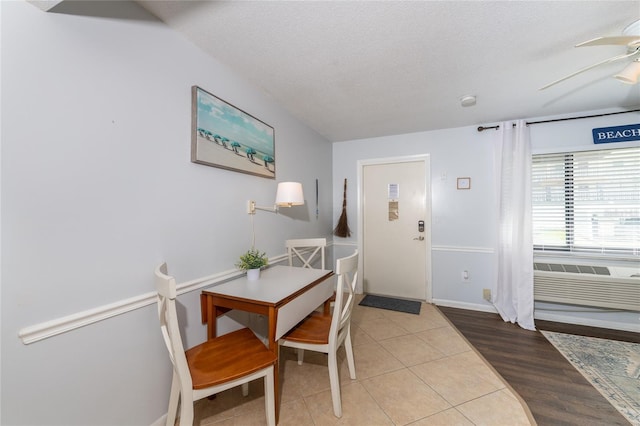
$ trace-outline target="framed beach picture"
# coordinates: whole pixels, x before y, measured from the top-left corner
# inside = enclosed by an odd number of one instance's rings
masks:
[[[274,132],[274,128],[197,86],[192,86],[192,129],[191,162],[259,176],[274,179],[276,164]]]

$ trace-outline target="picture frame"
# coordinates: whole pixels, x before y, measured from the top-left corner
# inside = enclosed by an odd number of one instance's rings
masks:
[[[258,176],[271,179],[276,179],[275,132],[273,127],[253,116],[205,90],[198,86],[192,86],[192,116],[191,161],[195,163]]]
[[[471,188],[471,178],[469,177],[458,177],[457,180],[457,189],[460,190],[467,190]]]

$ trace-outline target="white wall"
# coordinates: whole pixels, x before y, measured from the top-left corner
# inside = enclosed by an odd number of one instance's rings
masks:
[[[357,230],[357,160],[430,154],[432,203],[431,227],[433,297],[434,301],[455,301],[459,307],[472,303],[476,307],[486,305],[485,309],[491,309],[490,305],[482,299],[482,288],[489,286],[493,277],[492,260],[496,229],[494,198],[492,187],[492,155],[490,134],[477,132],[476,127],[457,128],[335,143],[333,153],[334,217],[338,217],[342,202],[342,184],[345,177],[348,181],[348,210],[349,224],[352,231]],[[457,177],[471,177],[472,189],[463,191],[455,189]],[[469,270],[470,280],[464,283],[460,277],[463,270]],[[357,241],[357,233],[353,232],[350,241]]]
[[[339,217],[342,199],[342,183],[344,178],[348,178],[348,214],[351,231],[357,230],[357,164],[359,160],[429,154],[431,161],[432,213],[432,288],[433,300],[436,304],[480,310],[493,311],[493,307],[482,298],[482,288],[491,288],[495,277],[494,269],[497,220],[493,187],[492,141],[499,133],[491,129],[479,133],[475,126],[334,143],[333,157],[334,225]],[[640,116],[637,112],[590,119],[571,120],[530,126],[534,154],[556,150],[593,149],[591,128],[638,123]],[[638,314],[622,313],[569,312],[567,307],[557,306],[562,311],[549,311],[549,305],[545,305],[547,319],[627,329],[638,326]],[[470,176],[472,180],[471,190],[456,191],[456,177]],[[470,281],[464,283],[460,277],[463,270],[469,270]],[[572,116],[589,115],[613,111],[578,112]],[[355,231],[346,242],[356,245],[358,237]],[[526,119],[532,122],[552,117]],[[486,126],[494,123],[478,123]],[[635,142],[623,145],[639,145]]]
[[[191,85],[198,85],[275,127],[278,180],[301,180],[309,204],[278,215],[261,211],[255,216],[256,246],[272,257],[283,254],[285,238],[331,236],[331,143],[301,124],[257,90],[131,2],[111,2],[93,10],[114,12],[110,18],[44,12],[23,1],[1,2],[2,71],[1,214],[2,424],[61,425],[148,425],[166,413],[171,370],[168,357],[161,341],[155,307],[151,305],[25,346],[17,336],[20,329],[154,291],[153,270],[163,260],[180,283],[233,268],[236,258],[251,245],[251,222],[245,206],[250,197],[260,205],[272,205],[277,181],[190,163]],[[198,291],[179,297],[187,347],[204,340],[205,330],[199,320]],[[320,217],[315,219],[315,178],[320,182]]]

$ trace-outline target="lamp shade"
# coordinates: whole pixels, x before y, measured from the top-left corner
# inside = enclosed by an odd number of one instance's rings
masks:
[[[278,184],[275,204],[281,207],[285,206],[288,207],[296,205],[304,205],[304,198],[302,184],[297,182],[282,182]]]
[[[634,84],[638,83],[638,78],[640,75],[640,59],[636,59],[628,65],[618,74],[613,76],[618,80],[624,83],[629,84]]]

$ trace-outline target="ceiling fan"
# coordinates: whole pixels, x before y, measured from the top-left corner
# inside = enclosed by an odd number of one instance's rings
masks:
[[[599,45],[619,45],[627,47],[627,53],[609,58],[601,62],[588,66],[562,78],[552,82],[538,89],[543,90],[563,81],[573,77],[584,72],[605,64],[629,58],[635,57],[632,62],[625,67],[622,71],[613,77],[626,84],[635,84],[639,82],[640,74],[640,19],[624,28],[621,36],[599,37],[578,44],[574,47],[594,46]]]

